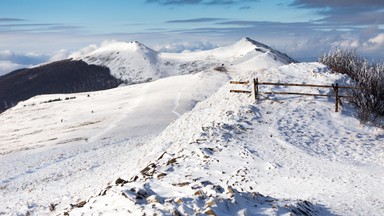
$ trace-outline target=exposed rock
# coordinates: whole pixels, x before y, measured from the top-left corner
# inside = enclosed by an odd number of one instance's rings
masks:
[[[164,173],[160,173],[157,175],[157,179],[160,179],[166,176],[168,174]]]
[[[87,202],[84,200],[81,201],[76,204],[71,204],[71,207],[74,208],[82,208]]]
[[[170,165],[171,165],[177,162],[177,159],[175,158],[173,158],[169,160],[166,164],[167,166]]]
[[[155,195],[152,195],[148,197],[147,196],[146,200],[148,204],[159,203],[160,204],[159,198]]]
[[[144,175],[145,176],[153,176],[154,172],[155,172],[156,164],[152,163],[147,166],[147,167],[140,171],[140,173]]]
[[[119,178],[117,180],[116,178],[115,184],[118,185],[122,185],[122,186],[127,183],[129,182],[123,179]]]
[[[172,183],[173,186],[183,187],[188,185],[191,183],[189,182],[182,182],[180,183]]]
[[[210,208],[208,208],[205,212],[204,210],[204,214],[209,215],[217,216],[217,214]]]

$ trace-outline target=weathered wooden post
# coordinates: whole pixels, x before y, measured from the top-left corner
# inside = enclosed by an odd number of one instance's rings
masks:
[[[255,102],[257,100],[258,92],[258,78],[257,78],[253,80],[254,82],[254,92]]]
[[[340,101],[339,92],[339,87],[337,82],[335,86],[332,87],[334,87],[336,100],[335,105],[335,112],[338,112],[339,110],[339,99]]]

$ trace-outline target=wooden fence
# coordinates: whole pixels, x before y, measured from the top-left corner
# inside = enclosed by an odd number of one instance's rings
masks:
[[[329,85],[304,84],[281,83],[264,82],[260,82],[256,77],[254,80],[253,78],[253,90],[255,98],[256,101],[257,99],[259,94],[290,95],[294,95],[322,97],[335,97],[335,112],[339,112],[339,104],[341,104],[341,98],[347,98],[351,96],[341,95],[340,93],[340,89],[358,89],[357,87],[347,86],[341,86],[337,83]],[[317,94],[310,93],[288,92],[274,91],[260,92],[259,89],[259,85],[284,86],[309,87],[312,88],[329,88],[334,90],[335,94]],[[241,85],[249,85],[251,81],[230,81],[230,84]],[[252,91],[246,90],[230,90],[231,93],[243,93],[252,94]]]

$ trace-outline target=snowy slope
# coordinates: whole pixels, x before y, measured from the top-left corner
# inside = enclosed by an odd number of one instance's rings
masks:
[[[227,80],[250,80],[257,77],[262,81],[323,84],[330,84],[336,82],[349,84],[346,77],[331,73],[323,65],[316,63],[300,63],[285,65],[293,61],[287,56],[245,37],[234,45],[206,51],[187,53],[157,53],[137,43],[119,45],[123,50],[114,53],[109,60],[100,58],[111,54],[112,46],[97,50],[88,56],[96,64],[111,64],[111,72],[125,66],[118,61],[132,54],[137,71],[144,70],[135,78],[134,72],[121,70],[121,76],[132,82],[144,82],[149,78],[156,81],[83,94],[38,96],[22,103],[0,115],[0,135],[0,159],[2,166],[0,170],[0,215],[62,215],[65,211],[71,215],[141,215],[145,214],[170,215],[191,215],[195,214],[212,215],[358,215],[383,215],[384,189],[384,133],[382,129],[363,126],[355,117],[354,109],[345,103],[340,113],[334,113],[334,99],[292,96],[261,96],[256,103],[252,96],[228,93],[230,89],[252,89],[252,86],[231,86]],[[259,90],[283,90],[302,91],[294,87],[264,87]],[[227,72],[219,72],[213,68],[224,65]],[[323,89],[310,89],[314,93],[328,93]],[[58,98],[62,101],[47,102]]]
[[[166,78],[149,83],[129,86],[103,91],[65,95],[48,95],[38,96],[21,103],[0,115],[1,126],[0,131],[0,160],[2,165],[0,171],[0,204],[0,214],[24,214],[29,210],[39,215],[47,213],[48,207],[51,202],[60,202],[63,207],[67,206],[79,197],[90,196],[95,193],[115,175],[129,167],[131,171],[136,170],[135,165],[141,158],[141,151],[146,148],[146,143],[163,130],[168,124],[176,119],[185,112],[192,109],[198,101],[203,100],[217,90],[229,78],[227,74],[214,71],[205,71],[200,73]],[[63,101],[53,101],[59,98]]]
[[[110,68],[112,75],[119,79],[124,80],[129,83],[143,82],[162,77],[156,66],[157,62],[157,52],[138,42],[132,42],[128,43],[122,42],[116,42],[102,47],[84,56],[80,56],[72,55],[71,58],[76,59],[81,59],[90,64],[105,66]]]
[[[226,67],[236,64],[243,64],[253,68],[256,64],[258,68],[267,66],[270,67],[272,62],[268,60],[275,59],[273,64],[278,65],[294,62],[291,58],[265,45],[247,38],[243,38],[235,44],[206,51],[183,53],[160,53],[153,50],[138,42],[132,42],[128,43],[122,42],[115,42],[101,47],[87,54],[75,54],[70,57],[76,60],[83,60],[89,64],[94,64],[108,67],[111,71],[111,74],[117,78],[123,80],[128,83],[140,83],[175,75],[195,73],[223,65]],[[264,65],[264,61],[269,63]]]
[[[134,173],[128,172],[94,196],[74,204],[71,208],[67,209],[71,215],[91,214],[125,214],[140,215],[144,213],[162,215],[190,215],[194,214],[215,215],[286,215],[290,213],[300,215],[384,215],[384,209],[384,181],[384,148],[383,144],[384,134],[383,129],[363,127],[353,115],[354,110],[346,105],[340,113],[334,113],[334,101],[322,98],[289,96],[262,98],[256,104],[251,96],[229,94],[229,90],[234,87],[227,84],[211,97],[197,105],[192,111],[185,114],[173,123],[149,144],[154,149],[147,153],[147,162],[143,161],[141,171]],[[348,82],[345,77],[329,73],[323,65],[315,63],[304,63],[272,68],[239,75],[237,79],[247,80],[256,76],[263,80],[276,82],[283,81],[324,84]],[[312,93],[320,93],[323,89],[313,89]],[[77,208],[76,204],[84,207]]]

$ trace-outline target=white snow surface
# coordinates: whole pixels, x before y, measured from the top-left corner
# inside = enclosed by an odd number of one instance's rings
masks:
[[[136,41],[127,43],[125,42],[114,42],[103,46],[89,53],[83,54],[73,54],[70,58],[77,60],[82,60],[88,63],[108,67],[112,75],[128,83],[140,83],[175,75],[188,74],[206,70],[210,68],[223,65],[227,66],[235,64],[247,64],[254,67],[254,63],[258,64],[262,64],[267,60],[267,64],[271,64],[270,58],[275,60],[274,64],[284,64],[293,61],[289,57],[279,52],[248,38],[244,38],[232,45],[224,47],[220,47],[212,50],[184,53],[163,53],[157,52]],[[258,67],[263,67],[260,65]]]
[[[0,115],[0,121],[3,125],[0,129],[0,159],[2,166],[0,170],[0,182],[1,186],[0,211],[6,214],[10,212],[24,213],[29,209],[36,209],[36,213],[42,213],[37,209],[47,207],[47,202],[58,202],[68,205],[77,197],[89,196],[96,192],[96,188],[101,187],[120,171],[130,167],[132,171],[136,170],[136,162],[142,158],[135,156],[146,148],[146,142],[159,133],[171,122],[188,110],[192,109],[197,102],[203,100],[218,89],[225,82],[229,79],[227,74],[214,71],[206,71],[199,73],[165,78],[154,82],[122,87],[104,91],[64,95],[48,95],[38,96],[21,103]],[[63,101],[48,102],[59,98]]]
[[[340,112],[334,113],[334,98],[275,95],[259,95],[257,102],[252,95],[229,93],[230,89],[253,90],[251,85],[230,85],[229,80],[251,80],[257,77],[260,81],[317,84],[349,84],[349,79],[342,75],[331,73],[324,65],[317,63],[298,63],[286,64],[289,60],[275,51],[259,46],[260,52],[252,48],[241,50],[239,43],[247,47],[249,40],[244,39],[232,47],[233,57],[229,55],[231,48],[217,48],[221,50],[188,53],[189,65],[194,64],[195,72],[174,76],[180,68],[180,63],[162,65],[173,69],[171,73],[153,82],[132,85],[104,91],[66,95],[45,95],[32,98],[1,114],[0,143],[0,215],[62,215],[66,212],[70,215],[260,215],[384,215],[384,132],[382,128],[371,127],[360,124],[353,107],[344,101]],[[267,86],[260,86],[260,91],[296,91],[310,93],[332,94],[331,89]],[[171,59],[175,62],[188,61],[184,55],[157,53],[158,58]],[[228,72],[219,72],[212,69],[223,61]],[[59,97],[62,101],[43,103]]]

